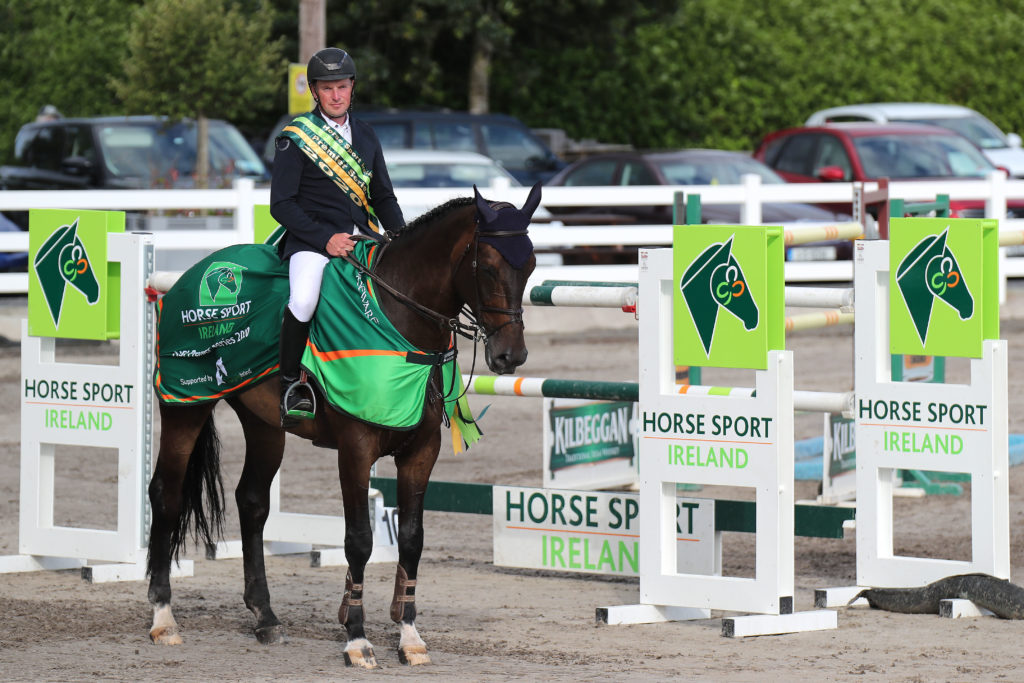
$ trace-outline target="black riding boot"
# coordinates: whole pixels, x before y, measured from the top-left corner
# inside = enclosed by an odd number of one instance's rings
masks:
[[[302,354],[306,345],[310,323],[297,320],[286,305],[282,323],[279,351],[281,390],[281,410],[282,425],[304,419],[313,419],[315,411],[315,406],[312,389],[307,383],[300,381],[299,366]]]

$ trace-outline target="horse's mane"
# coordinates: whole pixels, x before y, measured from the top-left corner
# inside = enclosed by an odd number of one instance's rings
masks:
[[[397,233],[396,237],[408,234],[413,232],[424,225],[433,223],[438,219],[456,209],[473,204],[474,200],[470,197],[462,197],[449,200],[444,204],[434,208],[418,217],[409,223]]]

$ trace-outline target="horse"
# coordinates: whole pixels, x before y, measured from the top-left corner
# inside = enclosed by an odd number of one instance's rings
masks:
[[[748,287],[740,264],[732,253],[732,236],[726,242],[713,244],[708,247],[689,265],[680,279],[679,287],[695,323],[696,330],[706,353],[710,354],[710,349],[720,310],[725,310],[741,321],[746,330],[754,329],[758,322],[758,307]]]
[[[904,258],[897,268],[895,279],[910,314],[921,343],[925,343],[935,300],[942,301],[953,309],[961,320],[969,319],[974,313],[974,300],[962,275],[961,269],[952,251],[947,244],[948,228],[939,235],[930,235],[921,240]]]
[[[414,346],[437,355],[451,350],[456,329],[468,327],[458,316],[467,306],[470,332],[483,337],[486,363],[495,374],[510,373],[527,359],[521,301],[536,262],[526,228],[540,200],[540,184],[535,185],[521,210],[507,203],[491,203],[479,196],[451,201],[422,216],[392,238],[378,259],[372,277],[382,309],[396,328]],[[415,587],[423,544],[423,511],[425,490],[439,451],[444,404],[437,385],[427,391],[421,423],[409,430],[399,431],[368,424],[318,402],[315,418],[288,427],[287,432],[336,448],[346,524],[344,548],[349,567],[338,616],[348,635],[343,657],[348,665],[375,668],[377,659],[365,633],[362,594],[365,567],[372,550],[371,514],[368,499],[371,465],[383,456],[394,456],[397,472],[399,558],[390,615],[400,628],[399,657],[406,664],[429,664],[429,654],[416,629]],[[212,543],[221,523],[222,499],[213,412],[216,401],[185,405],[159,404],[162,423],[158,457],[148,492],[153,511],[147,568],[150,578],[148,597],[154,612],[150,636],[154,643],[174,645],[182,642],[171,609],[170,568],[191,528],[194,537]],[[235,493],[240,519],[244,574],[244,603],[255,617],[254,634],[261,644],[283,641],[285,629],[272,609],[263,556],[263,529],[268,515],[270,485],[282,462],[286,433],[279,416],[280,381],[276,373],[224,399],[239,417],[245,440],[244,466]]]

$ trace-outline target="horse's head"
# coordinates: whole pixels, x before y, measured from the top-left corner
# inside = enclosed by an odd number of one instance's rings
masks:
[[[99,284],[85,247],[77,233],[77,220],[75,224],[65,237],[65,244],[60,248],[58,260],[61,277],[68,283],[84,295],[90,304],[96,303],[99,298]]]
[[[527,233],[530,220],[540,201],[541,190],[539,182],[533,187],[521,210],[503,202],[494,205],[483,199],[474,186],[477,213],[475,240],[476,244],[471,289],[465,298],[473,309],[485,335],[485,358],[490,369],[499,374],[510,373],[525,362],[527,355],[524,333],[522,299],[527,281],[535,266],[533,245]]]

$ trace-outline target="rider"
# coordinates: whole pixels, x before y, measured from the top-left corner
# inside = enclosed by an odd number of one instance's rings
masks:
[[[287,230],[278,247],[281,258],[289,262],[290,298],[284,312],[280,340],[281,410],[282,422],[313,417],[314,406],[312,390],[299,376],[299,363],[308,338],[309,325],[318,302],[323,270],[330,257],[342,257],[353,250],[353,235],[362,234],[381,241],[382,230],[398,230],[406,224],[393,190],[379,140],[369,125],[349,115],[356,76],[355,62],[346,51],[331,46],[314,54],[307,65],[307,81],[317,105],[312,112],[299,116],[277,137],[271,188],[271,215]]]

